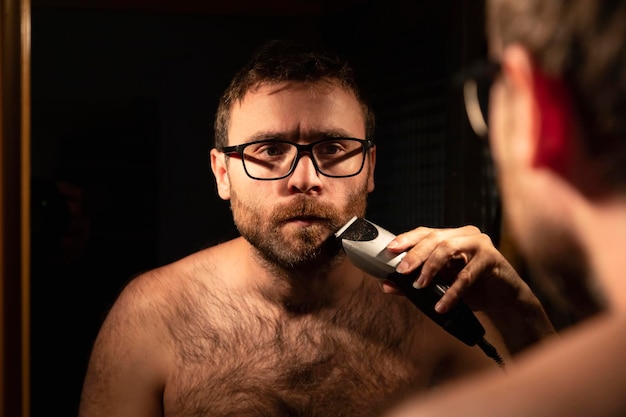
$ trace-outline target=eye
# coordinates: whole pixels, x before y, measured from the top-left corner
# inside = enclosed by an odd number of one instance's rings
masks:
[[[253,154],[257,158],[262,158],[266,159],[273,158],[278,158],[287,155],[291,153],[290,149],[292,146],[287,143],[267,141],[269,142],[262,142],[248,146],[247,149],[247,153]]]
[[[332,156],[341,153],[345,148],[344,144],[339,141],[330,141],[321,143],[316,146],[316,153],[322,155],[328,156]]]

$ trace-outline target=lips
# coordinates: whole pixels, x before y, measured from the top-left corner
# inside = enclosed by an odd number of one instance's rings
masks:
[[[322,217],[317,216],[292,216],[279,222],[284,224],[293,223],[303,223],[309,225],[320,223],[327,223],[330,221]]]
[[[278,227],[290,224],[302,227],[315,226],[324,226],[332,230],[340,226],[335,227],[339,216],[335,208],[314,198],[300,196],[292,200],[286,204],[280,205],[273,210],[272,220]]]
[[[277,207],[274,211],[274,218],[279,221],[319,221],[321,220],[326,221],[328,217],[328,209],[326,209],[318,202],[307,199],[301,199],[286,205]]]

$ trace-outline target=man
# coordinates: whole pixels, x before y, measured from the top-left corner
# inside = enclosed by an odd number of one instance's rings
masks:
[[[490,96],[488,132],[508,224],[519,248],[538,277],[544,278],[562,299],[584,312],[584,317],[564,331],[560,337],[520,355],[506,375],[487,373],[479,377],[460,380],[427,397],[418,397],[389,415],[395,417],[418,416],[532,416],[605,417],[626,415],[626,365],[622,359],[626,350],[626,183],[626,0],[487,0],[487,32],[492,63],[490,73],[495,77]],[[475,78],[466,84],[468,95],[468,111],[474,108]],[[477,113],[470,113],[475,125],[484,131],[487,126]]]
[[[334,238],[334,233],[353,216],[365,216],[367,194],[373,190],[376,149],[372,140],[373,116],[356,85],[351,70],[344,61],[282,42],[270,42],[236,75],[219,104],[215,125],[216,147],[211,152],[211,163],[220,197],[230,201],[233,217],[241,237],[195,253],[177,262],[140,275],[126,286],[105,320],[94,347],[84,385],[79,413],[81,417],[112,416],[373,416],[414,390],[425,389],[446,379],[481,369],[499,367],[480,350],[459,342],[418,311],[406,298],[384,295],[377,280],[351,265]],[[425,274],[447,269],[460,260],[459,280],[488,297],[492,289],[502,292],[502,304],[482,316],[490,339],[504,355],[552,333],[539,302],[485,235],[472,226],[447,230],[418,229],[398,236],[394,251],[412,249],[400,268],[409,272],[424,263]],[[520,303],[537,316],[504,346],[487,315],[516,318]]]

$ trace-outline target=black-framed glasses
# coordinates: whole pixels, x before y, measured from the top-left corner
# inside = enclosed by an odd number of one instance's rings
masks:
[[[500,73],[501,66],[499,62],[485,60],[477,62],[469,67],[460,74],[459,79],[462,83],[465,108],[468,119],[472,128],[477,135],[482,137],[486,137],[488,132],[489,98],[491,86],[496,77]]]
[[[340,137],[325,139],[304,145],[282,140],[261,140],[233,146],[223,147],[220,151],[230,156],[237,155],[241,158],[245,172],[250,178],[258,180],[278,180],[291,175],[303,153],[310,155],[315,169],[321,174],[328,177],[337,178],[351,177],[359,174],[363,168],[367,151],[374,145],[372,141],[353,138]]]

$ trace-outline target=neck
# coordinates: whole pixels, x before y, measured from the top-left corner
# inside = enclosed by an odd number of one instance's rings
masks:
[[[249,256],[245,258],[251,260],[247,266],[250,271],[249,276],[253,278],[253,283],[264,300],[294,315],[306,314],[328,308],[333,308],[340,304],[357,289],[362,286],[365,276],[363,272],[352,265],[342,251],[330,258],[319,259],[314,262],[291,267],[276,264],[261,255],[254,247],[244,240]]]
[[[588,258],[591,268],[596,273],[592,280],[600,284],[606,305],[611,310],[626,312],[626,288],[624,284],[626,277],[626,195],[615,195],[595,200],[585,206],[585,210],[581,211],[576,222],[580,235],[586,237],[585,250],[588,254]]]

